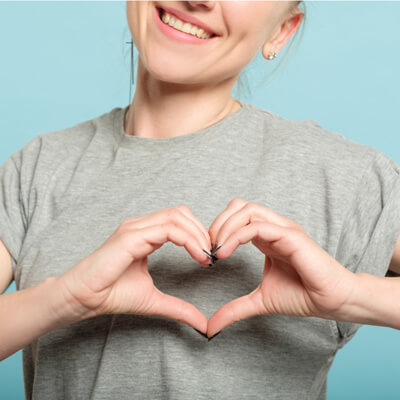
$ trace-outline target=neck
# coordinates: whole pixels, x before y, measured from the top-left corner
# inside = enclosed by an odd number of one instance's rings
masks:
[[[231,96],[231,91],[236,80],[236,76],[218,83],[198,84],[191,85],[187,84],[177,84],[155,79],[143,66],[139,58],[137,83],[134,97],[125,115],[124,130],[125,134],[151,138],[165,138],[184,135],[200,130],[217,122],[235,112],[242,107],[240,103]]]

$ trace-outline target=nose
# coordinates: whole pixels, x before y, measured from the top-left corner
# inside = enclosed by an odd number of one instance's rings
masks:
[[[187,1],[188,4],[194,8],[199,7],[199,6],[203,8],[212,9],[215,5],[216,2],[214,1],[210,1],[204,0],[206,1]]]

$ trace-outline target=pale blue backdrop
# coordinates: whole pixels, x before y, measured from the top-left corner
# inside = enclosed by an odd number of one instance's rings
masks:
[[[130,52],[126,41],[130,39],[125,14],[125,2],[119,1],[55,2],[0,2],[0,163],[38,134],[64,128],[97,116],[116,106],[127,105],[129,95]],[[314,119],[327,129],[339,132],[353,140],[374,146],[400,163],[399,112],[400,33],[398,26],[400,3],[380,1],[307,1],[304,37],[298,43],[294,42],[287,60],[265,85],[261,86],[257,83],[277,65],[282,55],[270,63],[258,56],[246,71],[252,94],[242,99],[292,119]],[[329,373],[328,388],[328,400],[367,399],[387,400],[400,398],[399,374],[400,366],[400,332],[394,329],[366,325],[360,329],[353,340],[340,350]],[[20,351],[0,363],[0,399],[24,400],[21,356]],[[399,308],[400,295],[393,299],[393,307]],[[13,282],[7,292],[16,290]]]

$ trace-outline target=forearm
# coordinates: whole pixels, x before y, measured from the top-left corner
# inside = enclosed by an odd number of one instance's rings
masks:
[[[0,295],[0,362],[30,343],[38,337],[51,331],[86,318],[83,314],[72,308],[65,300],[60,289],[58,277],[50,277],[37,285],[29,288],[18,291]]]
[[[356,322],[356,323],[390,327],[400,330],[400,277],[381,277],[366,273],[356,273],[357,284],[349,300],[334,317],[334,320]]]

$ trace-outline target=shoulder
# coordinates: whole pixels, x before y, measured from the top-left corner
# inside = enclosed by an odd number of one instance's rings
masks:
[[[34,163],[37,168],[53,172],[59,165],[76,163],[88,149],[96,136],[99,135],[109,134],[109,139],[112,140],[111,130],[115,113],[119,108],[115,107],[109,111],[94,117],[64,128],[38,134],[25,143],[23,147],[11,156],[15,159],[25,159],[25,163]]]
[[[317,122],[311,119],[297,120],[287,118],[268,110],[252,105],[251,106],[254,117],[255,123],[263,122],[265,133],[280,138],[289,144],[300,146],[301,150],[312,150],[325,149],[330,152],[325,155],[336,154],[336,150],[340,150],[342,155],[352,154],[355,155],[376,150],[372,147],[352,140],[340,133],[335,131],[329,130],[323,127]]]
[[[322,126],[316,121],[311,119],[297,120],[287,118],[257,106],[250,105],[253,117],[251,122],[259,125],[264,136],[271,139],[270,143],[279,143],[279,151],[283,152],[295,163],[325,172],[328,176],[338,174],[347,180],[360,180],[363,175],[367,175],[377,169],[387,173],[389,169],[394,173],[399,174],[400,168],[397,162],[377,148],[350,139],[339,132],[327,129]]]
[[[114,116],[119,107],[114,107],[111,110],[86,120],[80,122],[68,127],[61,129],[43,133],[38,136],[42,144],[48,150],[54,154],[58,151],[72,155],[86,149],[94,138],[96,134],[106,131],[110,132],[112,129]]]
[[[8,161],[14,163],[19,172],[21,181],[30,191],[34,190],[41,192],[48,188],[52,187],[51,182],[56,181],[58,186],[63,186],[63,182],[68,182],[84,159],[88,156],[88,162],[91,162],[93,158],[92,154],[99,156],[105,147],[104,140],[113,140],[111,133],[114,113],[120,108],[115,107],[110,111],[65,128],[39,134],[35,136],[24,144],[21,148],[13,153]]]

